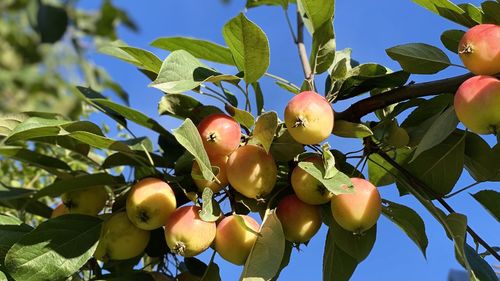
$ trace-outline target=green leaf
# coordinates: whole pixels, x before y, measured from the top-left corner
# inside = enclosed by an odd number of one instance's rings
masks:
[[[141,69],[149,71],[155,74],[157,74],[161,68],[162,62],[157,56],[150,52],[146,50],[129,46],[125,43],[121,41],[117,40],[117,41],[110,42],[102,45],[97,48],[99,52],[107,55],[112,56],[126,62],[134,65]]]
[[[464,252],[469,264],[471,268],[478,280],[483,281],[497,281],[498,279],[497,275],[488,263],[484,259],[480,257],[472,247],[465,243]]]
[[[412,1],[425,8],[440,16],[459,24],[468,27],[473,27],[476,23],[469,18],[465,13],[464,10],[455,4],[448,0],[412,0]]]
[[[102,221],[95,217],[74,214],[63,216],[43,222],[34,230],[19,240],[9,251],[5,259],[5,266],[12,277],[17,280],[31,281],[32,280],[58,280],[63,279],[79,270],[89,259],[93,254],[97,245],[101,229]]]
[[[39,6],[38,8],[35,29],[40,35],[42,43],[54,43],[60,40],[63,36],[67,28],[68,24],[68,14],[64,8],[43,4],[39,1]]]
[[[240,109],[229,104],[226,104],[225,107],[226,112],[227,112],[239,123],[249,129],[253,127],[255,123],[255,118],[250,112]]]
[[[239,77],[232,75],[224,75],[210,68],[201,62],[188,52],[183,50],[178,50],[171,53],[164,61],[157,78],[149,85],[167,93],[182,93],[193,89],[199,86],[205,81],[212,82],[216,82],[224,80],[229,81],[239,80]]]
[[[448,67],[451,63],[446,54],[438,48],[427,44],[419,43],[409,43],[411,44],[399,45],[385,50],[391,58],[399,63],[404,71],[416,74],[434,74]]]
[[[200,217],[203,221],[209,222],[213,222],[217,221],[220,217],[221,215],[221,211],[219,205],[213,198],[213,192],[210,188],[206,187],[203,191],[202,196],[202,208],[199,213]]]
[[[189,96],[181,94],[167,94],[162,97],[159,103],[158,110],[160,115],[169,115],[178,118],[183,119],[191,117],[191,112],[201,106],[203,106],[203,104],[197,100]]]
[[[188,117],[178,128],[173,130],[173,134],[176,139],[190,154],[194,156],[197,163],[200,168],[203,178],[207,180],[211,180],[216,177],[212,171],[211,165],[207,154],[204,148],[201,137],[196,127]]]
[[[330,179],[331,178],[336,174],[338,170],[335,166],[336,163],[335,158],[330,149],[330,145],[326,142],[321,146],[323,163],[324,164],[325,172],[324,178],[326,179]]]
[[[451,106],[443,112],[432,124],[424,135],[417,147],[411,161],[414,161],[422,153],[434,147],[440,143],[448,137],[456,128],[459,122],[454,110],[454,106]]]
[[[220,272],[219,266],[213,261],[213,258],[208,265],[203,276],[200,281],[221,281]]]
[[[462,4],[458,4],[459,7],[465,11],[467,17],[475,23],[479,24],[484,22],[485,18],[485,16],[482,10],[474,5],[470,3],[464,3]]]
[[[266,152],[269,153],[270,148],[272,144],[278,125],[278,118],[277,113],[273,111],[269,111],[259,116],[255,124],[255,127],[253,133],[249,142],[251,144],[258,144],[262,145]]]
[[[461,30],[448,30],[444,32],[443,32],[440,38],[444,46],[450,51],[454,53],[458,54],[459,43],[465,32]]]
[[[235,64],[230,50],[226,47],[219,45],[209,41],[186,37],[163,37],[157,39],[151,43],[151,47],[152,46],[170,51],[184,50],[188,52],[198,59],[202,59],[214,62],[219,63],[230,65],[234,65]]]
[[[425,226],[424,222],[417,212],[406,206],[395,203],[384,199],[382,209],[382,214],[385,216],[400,228],[419,248],[424,256],[426,258],[426,251],[428,244],[428,239],[426,233]]]
[[[269,65],[269,59],[270,55],[268,39],[263,31],[254,23],[246,18],[245,14],[241,13],[239,15],[233,18],[223,26],[223,36],[233,56],[234,61],[239,70],[244,72],[244,79],[247,84],[250,84],[257,81],[266,71]]]
[[[368,174],[370,182],[379,187],[387,185],[394,183],[397,179],[392,175],[398,175],[399,171],[384,160],[380,155],[376,154],[370,154],[368,160],[369,158],[368,167]],[[392,150],[387,152],[388,155],[399,164],[402,165],[406,164],[413,151],[414,150],[410,148],[405,147]]]
[[[346,193],[350,193],[354,192],[352,184],[349,177],[343,173],[338,170],[331,178],[325,179],[325,169],[322,164],[307,162],[299,162],[298,166],[311,175],[323,184],[327,190],[331,192],[336,195]]]
[[[485,140],[478,135],[467,131],[465,142],[465,168],[476,181],[499,181],[495,178],[500,172],[500,163],[495,157],[495,153]]]
[[[45,196],[56,197],[64,193],[80,189],[83,189],[95,186],[106,186],[104,185],[113,186],[121,186],[125,184],[124,176],[113,176],[106,173],[97,173],[95,174],[86,174],[67,179],[57,180],[51,184],[46,186],[35,194],[35,198],[40,198]]]
[[[132,156],[128,153],[117,152],[107,157],[104,161],[101,166],[102,169],[107,169],[116,167],[121,166],[131,166],[135,167],[146,166],[150,166],[148,156],[144,151],[138,150],[133,151],[134,156]],[[153,161],[154,166],[157,167],[171,168],[174,166],[174,162],[159,155],[149,152],[148,151],[149,156]]]
[[[354,272],[358,264],[355,258],[351,256],[339,248],[337,244],[334,241],[335,233],[329,228],[326,238],[324,251],[323,256],[323,281],[348,281]]]
[[[154,277],[150,274],[145,272],[137,272],[133,271],[128,273],[122,274],[120,276],[116,276],[116,274],[105,275],[100,278],[96,279],[93,279],[93,281],[155,281]]]
[[[440,144],[424,152],[417,158],[406,166],[411,173],[420,179],[432,189],[436,193],[441,196],[450,192],[455,185],[461,175],[464,164],[465,134],[453,133]]]
[[[81,86],[77,86],[78,92],[75,92],[80,98],[94,107],[98,110],[109,116],[119,124],[126,128],[127,128],[127,122],[125,118],[116,112],[110,109],[111,108],[103,107],[98,105],[91,100],[96,99],[106,99],[106,97],[90,88],[83,87]]]
[[[257,82],[255,82],[251,84],[251,85],[254,90],[256,103],[257,107],[257,115],[259,115],[263,112],[264,104],[264,98],[262,90],[259,83]],[[237,106],[237,104],[233,104],[233,106]]]
[[[139,111],[126,106],[115,103],[107,99],[93,99],[92,101],[101,106],[106,107],[116,112],[125,118],[135,123],[144,127],[152,130],[160,134],[166,135],[171,134],[155,120],[147,116]]]
[[[495,25],[500,25],[500,15],[499,17],[500,11],[500,3],[493,1],[485,1],[481,3],[482,12],[483,11],[485,15],[485,22],[490,23],[497,24]]]
[[[354,123],[342,120],[336,120],[335,123],[332,133],[337,136],[349,138],[362,138],[367,137],[373,135],[373,133],[370,128],[363,124],[358,123]]]
[[[30,196],[37,191],[33,189],[21,188],[19,188],[4,186],[0,184],[0,197],[2,201],[7,201],[15,199],[26,198]]]
[[[292,251],[294,247],[293,243],[288,241],[285,241],[285,250],[284,255],[282,261],[280,265],[280,268],[278,272],[271,281],[278,281],[280,273],[282,272],[282,270],[288,266],[291,257]]]
[[[274,211],[267,210],[259,234],[246,261],[240,280],[245,281],[271,280],[278,272],[285,252],[285,238],[281,224]]]
[[[71,171],[71,168],[63,161],[59,159],[41,154],[37,152],[26,149],[20,147],[8,146],[0,146],[0,156],[7,157],[13,159],[30,164],[37,167],[48,170],[49,172],[53,169],[59,169],[64,170]]]
[[[349,255],[354,258],[355,258],[358,263],[362,261],[367,258],[373,247],[375,243],[376,239],[377,225],[376,225],[360,234],[355,234],[342,228],[334,219],[332,219],[329,231],[333,231],[333,239],[336,246]]]
[[[331,22],[333,18],[335,0],[298,0],[297,3],[299,11],[308,30],[312,35],[323,26],[327,22]]]
[[[18,219],[14,217],[6,215],[0,214],[0,265],[2,265],[6,254],[11,247],[26,234],[34,229],[28,225],[23,223]]]
[[[285,11],[288,7],[288,3],[291,2],[296,2],[292,0],[247,0],[246,3],[246,8],[252,8],[257,7],[263,5],[274,5],[278,6],[278,5],[282,6]]]
[[[500,198],[500,194],[498,191],[492,190],[483,190],[471,195],[498,221],[500,222],[500,206],[498,203]]]
[[[319,74],[327,71],[334,61],[336,45],[334,32],[332,23],[333,17],[331,20],[326,22],[316,30],[314,31],[310,57],[310,62],[312,73],[317,73]]]
[[[295,156],[303,152],[304,150],[304,146],[293,139],[293,138],[283,124],[280,124],[278,130],[277,137],[271,145],[270,152],[275,160],[279,162],[287,162],[293,160]]]
[[[29,116],[28,116],[24,114],[3,114],[1,115],[0,116],[0,137],[4,137],[9,135],[14,128],[19,124],[26,120]]]

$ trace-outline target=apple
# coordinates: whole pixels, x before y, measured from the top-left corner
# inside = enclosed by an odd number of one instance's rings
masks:
[[[478,134],[494,134],[498,135],[500,130],[500,80],[494,77],[486,76],[475,76],[464,81],[455,93],[454,102],[455,111],[459,120],[463,123],[465,127]]]
[[[369,229],[375,225],[381,213],[381,207],[382,207],[380,194],[375,186],[367,180],[359,178],[350,178],[354,187],[354,193],[339,194],[332,197],[331,204],[332,215],[336,222],[344,229],[356,233],[360,233]]]
[[[125,212],[120,212],[112,215],[108,220],[104,222],[101,232],[100,238],[94,255],[96,259],[106,262],[109,260],[126,260],[140,255],[146,247],[150,238],[150,232],[136,227],[129,219]]]
[[[176,200],[175,195],[171,187],[165,182],[156,178],[146,178],[139,181],[133,186],[128,195],[126,205],[126,211],[129,218],[135,226],[145,230],[152,230],[163,226],[176,208]]]
[[[68,208],[62,203],[61,203],[57,205],[52,212],[51,217],[51,218],[55,218],[60,216],[63,215],[68,214],[69,212]]]
[[[201,281],[201,277],[199,277],[187,271],[185,271],[176,276],[175,281]]]
[[[153,279],[155,281],[174,281],[176,280],[171,277],[170,277],[158,272],[149,272],[149,274]]]
[[[215,249],[220,256],[231,263],[238,265],[243,265],[246,261],[255,242],[260,228],[259,224],[251,217],[246,215],[239,215],[235,214],[226,217],[217,225],[217,234],[215,240]]]
[[[473,27],[466,32],[459,43],[459,55],[466,68],[477,75],[492,75],[500,73],[500,26],[493,24],[481,24]]]
[[[206,117],[199,123],[197,127],[202,139],[204,147],[209,157],[226,156],[235,150],[239,146],[241,137],[241,129],[239,124],[231,117],[221,113],[215,113]]]
[[[307,204],[301,201],[296,195],[292,194],[283,198],[278,204],[276,212],[277,216],[281,223],[286,239],[291,242],[298,243],[304,243],[310,240],[318,231],[321,226],[322,220],[319,206]]]
[[[184,206],[177,209],[170,217],[165,227],[165,236],[168,247],[176,254],[186,257],[193,257],[203,252],[211,245],[215,238],[216,232],[216,226],[215,222],[206,222],[201,219],[199,215],[200,207],[196,206]]]
[[[83,214],[95,216],[104,208],[109,197],[108,193],[104,186],[89,187],[91,188],[79,189],[75,190],[62,194],[61,198],[64,204],[68,209],[69,213],[76,214]]]
[[[226,167],[226,169],[228,180],[232,187],[240,193],[249,198],[257,199],[269,194],[273,189],[277,179],[277,167],[272,156],[265,151],[262,147],[254,145],[246,145],[240,147],[230,155]]]
[[[316,144],[320,143],[330,136],[334,125],[334,113],[330,103],[323,97],[312,91],[306,91],[298,94],[289,101],[285,109],[285,124],[290,134],[297,142],[308,145],[309,144]]]
[[[220,191],[224,187],[228,185],[228,181],[226,171],[226,164],[228,160],[228,156],[219,156],[217,157],[213,157],[210,161],[211,165],[219,167],[219,171],[216,176],[220,183],[216,183],[215,179],[210,181],[200,178],[195,178],[198,176],[201,177],[201,172],[199,167],[196,161],[193,161],[192,172],[193,180],[199,191],[203,192],[204,188],[207,187],[211,189],[215,193]],[[194,177],[193,175],[198,175]]]
[[[294,191],[298,198],[302,201],[308,204],[317,205],[324,204],[330,201],[333,194],[326,189],[321,182],[308,173],[298,166],[293,169],[291,176],[291,184]],[[313,156],[305,159],[304,158],[304,162],[308,162],[323,165],[323,159],[319,156]]]

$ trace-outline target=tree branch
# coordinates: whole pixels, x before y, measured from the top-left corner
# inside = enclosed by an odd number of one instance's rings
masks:
[[[305,79],[307,80],[311,83],[312,79],[313,81],[313,76],[307,53],[304,42],[304,23],[301,16],[299,12],[297,12],[297,38],[296,42],[299,54],[299,58],[300,58],[304,74]]]
[[[349,108],[342,112],[337,113],[335,117],[339,120],[343,120],[353,122],[360,122],[361,117],[377,110],[398,102],[413,98],[440,94],[443,93],[455,93],[459,86],[467,79],[475,75],[471,73],[467,73],[467,74],[440,80],[415,84],[411,84],[390,90],[382,94],[369,97],[361,100],[351,105]]]
[[[371,151],[378,154],[388,163],[395,168],[405,176],[410,179],[413,184],[412,185],[425,194],[428,194],[435,198],[449,213],[457,213],[444,199],[440,197],[425,184],[421,180],[414,176],[389,156],[389,155],[382,151],[370,140],[370,146],[369,150],[375,150]],[[471,228],[467,225],[466,231],[472,236],[475,241],[481,245],[494,257],[500,262],[500,255]]]

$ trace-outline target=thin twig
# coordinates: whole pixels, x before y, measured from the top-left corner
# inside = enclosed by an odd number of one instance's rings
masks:
[[[304,74],[305,79],[311,83],[314,78],[312,72],[311,68],[307,54],[306,48],[304,42],[304,23],[301,16],[299,12],[297,12],[297,38],[296,42],[299,54],[299,56],[302,66]]]
[[[445,198],[449,198],[462,192],[479,184],[483,182],[482,181],[478,181],[476,182],[475,182],[471,184],[466,186],[467,187],[462,188],[459,190],[455,192],[449,194],[443,197]]]

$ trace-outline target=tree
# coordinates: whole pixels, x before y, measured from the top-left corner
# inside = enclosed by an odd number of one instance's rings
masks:
[[[434,74],[452,65],[445,53],[436,47],[421,43],[400,45],[387,49],[387,54],[401,65],[402,70],[394,72],[379,64],[361,64],[352,59],[349,50],[336,50],[333,24],[334,0],[314,1],[248,1],[246,7],[264,9],[263,5],[279,5],[285,10],[297,9],[296,27],[287,17],[304,71],[304,83],[299,86],[268,72],[270,50],[265,33],[243,13],[231,18],[222,30],[227,47],[207,41],[185,37],[159,38],[151,44],[171,52],[164,61],[147,51],[115,42],[102,46],[101,51],[132,64],[151,79],[153,87],[165,93],[159,102],[159,113],[181,119],[183,125],[170,131],[151,118],[127,105],[116,103],[102,95],[96,86],[78,87],[77,95],[83,102],[110,117],[129,132],[129,136],[118,140],[107,136],[95,123],[33,112],[0,121],[7,130],[0,143],[3,156],[16,160],[11,166],[27,163],[48,174],[34,189],[6,187],[2,203],[13,216],[1,216],[2,247],[0,269],[8,279],[21,280],[89,280],[152,280],[151,270],[173,277],[179,268],[182,276],[195,275],[204,280],[219,280],[219,267],[212,259],[206,263],[193,257],[180,258],[173,253],[188,253],[190,239],[208,239],[217,223],[224,225],[224,230],[217,229],[215,249],[224,249],[224,254],[241,261],[241,253],[248,251],[241,278],[256,277],[260,280],[277,279],[280,271],[285,270],[294,244],[285,240],[284,230],[293,231],[297,226],[284,228],[274,209],[296,188],[290,178],[295,170],[302,171],[308,182],[324,194],[333,193],[326,202],[309,208],[321,213],[322,220],[329,228],[323,255],[323,280],[348,280],[358,265],[369,255],[376,239],[377,225],[347,227],[331,215],[330,198],[356,194],[357,185],[351,177],[366,178],[377,187],[395,183],[402,195],[414,196],[443,227],[455,246],[457,260],[465,267],[471,280],[497,280],[495,274],[483,257],[487,254],[499,259],[498,252],[468,226],[466,216],[455,211],[446,199],[467,189],[451,192],[464,169],[478,182],[497,181],[500,175],[500,148],[497,144],[492,148],[481,136],[461,128],[453,107],[453,95],[461,84],[474,75],[470,74],[416,84],[408,81],[411,74]],[[353,103],[344,111],[335,113],[332,133],[338,136],[363,139],[363,148],[357,152],[342,152],[327,144],[301,144],[291,129],[305,127],[310,121],[298,112],[291,124],[279,120],[277,112],[264,106],[267,98],[258,81],[265,75],[276,80],[277,85],[295,94],[306,91],[319,91],[321,73],[326,78],[324,91],[320,93],[330,103]],[[141,179],[153,177],[168,182],[161,189],[173,189],[177,206],[197,204],[200,208],[180,208],[174,219],[185,222],[183,228],[167,233],[167,241],[176,240],[171,249],[167,248],[163,228],[143,232],[123,215],[130,190]],[[472,5],[456,5],[447,1],[415,1],[429,10],[468,28],[483,23],[499,23],[497,2],[487,1],[479,7]],[[101,215],[68,214],[45,220],[49,214],[36,211],[61,196],[70,213],[75,203],[70,195],[90,188],[104,188],[112,196]],[[379,210],[405,232],[426,255],[427,241],[424,224],[418,213],[399,203],[379,199]],[[217,129],[198,130],[197,125],[214,113],[225,113],[241,126],[242,145],[226,159],[209,146],[240,135]],[[133,251],[123,262],[111,254],[95,255],[95,251],[121,239],[123,234],[136,236],[141,243],[118,248]],[[498,191],[484,190],[472,195],[498,219]],[[159,150],[155,149],[149,139],[135,137],[128,126],[131,121],[156,133]],[[85,165],[68,165],[46,151],[32,149],[41,143],[68,153],[68,157]],[[452,52],[459,53],[458,43],[464,32],[454,30],[443,32],[442,43]],[[249,236],[256,240],[249,251],[245,243],[234,243],[241,250],[234,254],[222,235],[233,237]],[[224,108],[204,104],[186,93],[191,91],[224,103]],[[206,65],[201,60],[229,65],[234,71],[228,75]],[[260,215],[262,223],[258,234],[254,222],[247,222],[246,214]],[[308,53],[304,44],[306,28],[312,38],[312,48]],[[223,183],[224,161],[228,161],[227,170],[229,185]],[[28,221],[21,215],[26,212],[36,214],[34,221]],[[203,228],[203,232],[190,232],[191,224]],[[468,236],[481,249],[470,247],[466,240]],[[364,123],[360,119],[371,113],[376,114]],[[371,93],[355,102],[350,101],[364,93]],[[148,220],[149,214],[138,212],[140,218]],[[237,96],[244,97],[245,103],[239,106]],[[123,173],[129,171],[134,175],[126,179]],[[359,159],[358,165],[351,165],[352,159]],[[412,111],[403,121],[403,112]],[[313,156],[323,161],[308,161]],[[259,189],[246,192],[247,186]]]

